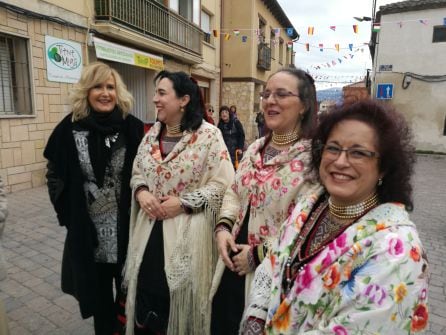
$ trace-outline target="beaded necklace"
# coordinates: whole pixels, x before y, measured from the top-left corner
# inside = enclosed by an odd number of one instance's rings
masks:
[[[329,201],[328,199],[329,204],[330,212],[333,216],[339,219],[352,219],[356,218],[377,205],[378,203],[378,196],[375,192],[374,194],[362,202],[354,205],[344,206],[334,205],[330,196]]]
[[[181,124],[173,125],[175,126],[170,126],[166,124],[166,129],[168,134],[171,135],[179,135],[181,132]]]
[[[272,142],[275,144],[280,146],[287,145],[296,141],[299,139],[299,134],[298,130],[293,130],[292,132],[284,134],[278,134],[273,131],[272,136]]]

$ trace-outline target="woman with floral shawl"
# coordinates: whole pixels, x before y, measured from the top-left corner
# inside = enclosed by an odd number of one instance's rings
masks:
[[[157,108],[158,120],[143,139],[135,159],[131,184],[134,195],[131,208],[130,237],[124,282],[127,289],[126,312],[126,334],[205,334],[209,324],[208,297],[217,255],[213,241],[213,231],[225,191],[233,177],[233,168],[219,129],[203,121],[204,109],[198,85],[185,72],[172,72],[162,71],[155,77],[156,91],[153,100]]]
[[[414,156],[407,125],[399,114],[372,101],[363,101],[331,112],[323,117],[313,141],[313,166],[318,170],[323,187],[312,194],[300,197],[292,214],[282,227],[271,254],[257,269],[242,327],[242,334],[250,335],[263,334],[334,334],[338,335],[357,334],[411,334],[426,329],[428,319],[427,297],[428,277],[428,264],[415,225],[410,221],[407,210],[413,209],[410,180],[413,168]]]
[[[218,263],[211,292],[214,297],[212,305],[212,334],[234,334],[238,331],[244,307],[245,292],[249,292],[250,284],[256,267],[262,261],[279,229],[280,224],[288,217],[294,207],[297,194],[307,192],[315,185],[316,181],[309,169],[311,143],[309,139],[309,133],[313,126],[316,105],[314,80],[301,69],[282,69],[268,79],[265,89],[261,94],[263,108],[267,125],[272,132],[270,136],[256,140],[246,151],[237,171],[233,185],[226,191],[218,224],[215,230],[217,244],[221,258]]]

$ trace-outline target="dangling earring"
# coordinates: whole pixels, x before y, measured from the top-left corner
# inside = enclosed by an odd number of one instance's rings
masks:
[[[383,182],[382,178],[379,178],[378,181],[377,185],[380,186],[381,186]]]
[[[185,110],[183,106],[180,107],[180,112],[183,113],[185,112]]]

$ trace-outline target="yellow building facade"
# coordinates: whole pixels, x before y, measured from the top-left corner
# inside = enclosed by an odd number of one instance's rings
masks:
[[[222,4],[222,25],[220,34],[222,53],[222,62],[221,66],[223,78],[222,91],[222,105],[237,105],[237,115],[244,127],[248,143],[252,141],[257,137],[257,129],[254,121],[256,114],[259,110],[259,94],[263,89],[266,81],[271,74],[283,67],[293,66],[294,62],[293,42],[299,35],[276,0],[246,0],[242,1],[232,0],[224,0]]]

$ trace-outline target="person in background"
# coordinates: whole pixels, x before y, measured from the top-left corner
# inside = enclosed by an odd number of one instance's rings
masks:
[[[229,109],[230,113],[233,118],[238,119],[237,113],[237,109],[236,105],[231,105]]]
[[[47,182],[50,198],[58,217],[59,224],[67,228],[62,264],[62,292],[73,295],[79,302],[82,318],[94,317],[95,334],[112,335],[117,318],[113,282],[118,296],[122,278],[121,274],[126,255],[128,241],[130,200],[131,196],[130,181],[132,165],[139,144],[143,136],[143,123],[129,113],[132,107],[133,99],[118,73],[108,65],[100,62],[95,62],[84,67],[80,79],[71,92],[72,111],[56,126],[49,139],[43,155],[48,161]]]
[[[263,113],[263,111],[259,110],[256,115],[255,121],[257,125],[258,131],[258,138],[260,138],[264,136],[265,120]]]
[[[156,89],[153,101],[157,109],[158,120],[142,141],[135,159],[131,184],[133,191],[130,227],[130,238],[124,284],[127,290],[126,311],[126,334],[208,334],[210,309],[208,305],[209,291],[217,257],[215,246],[213,242],[213,229],[216,223],[224,193],[233,178],[234,173],[226,146],[219,130],[203,120],[204,106],[198,85],[186,73],[162,71],[155,78]]]
[[[0,281],[4,280],[7,276],[6,269],[6,265],[3,252],[2,243],[2,238],[5,226],[5,222],[8,215],[6,194],[5,193],[4,186],[1,176],[0,178]],[[9,331],[8,322],[6,312],[3,303],[0,299],[0,334],[4,335],[8,335]]]
[[[311,194],[299,198],[292,214],[282,227],[271,253],[257,269],[242,327],[242,334],[384,334],[412,334],[426,329],[429,317],[427,304],[428,290],[428,262],[415,225],[407,213],[413,209],[411,179],[413,170],[414,154],[409,128],[403,117],[393,109],[370,99],[339,108],[323,115],[313,141],[312,166],[318,171],[323,187]]]
[[[272,132],[266,137],[262,137],[249,146],[238,168],[233,184],[226,192],[218,224],[215,229],[215,238],[221,258],[218,263],[211,293],[213,297],[212,308],[212,334],[237,334],[245,304],[245,295],[249,290],[255,269],[267,254],[278,232],[280,226],[293,210],[298,195],[309,191],[318,184],[315,175],[310,171],[311,145],[310,135],[314,125],[316,113],[316,93],[313,78],[301,69],[285,68],[271,75],[267,81],[265,91],[261,93],[265,122]]]
[[[218,127],[221,131],[225,143],[228,149],[233,164],[236,165],[236,159],[240,160],[244,148],[245,140],[245,135],[243,127],[240,121],[231,114],[229,108],[226,106],[220,106],[219,118]]]
[[[214,113],[214,109],[212,105],[208,103],[206,103],[205,106],[205,120],[209,123],[213,125],[215,125],[215,122],[213,118]]]

